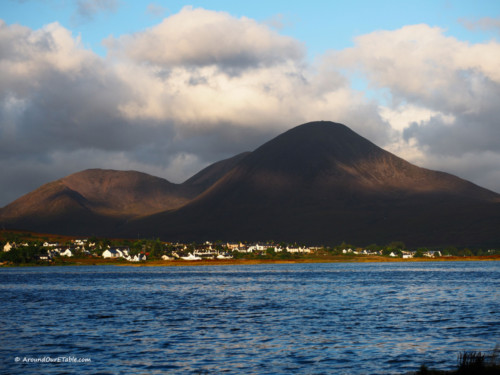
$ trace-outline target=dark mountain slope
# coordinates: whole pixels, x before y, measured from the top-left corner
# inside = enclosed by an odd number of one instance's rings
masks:
[[[313,122],[296,127],[278,136],[252,152],[241,154],[208,167],[182,184],[173,184],[163,179],[132,171],[89,170],[77,173],[45,185],[13,202],[0,210],[0,223],[3,227],[64,234],[133,237],[160,237],[166,240],[196,241],[201,240],[269,240],[318,244],[337,244],[344,240],[359,245],[400,240],[412,246],[470,245],[500,246],[500,238],[497,233],[500,226],[500,195],[454,176],[417,167],[383,150],[343,125],[329,122]]]
[[[5,227],[68,234],[77,234],[94,233],[107,234],[116,230],[116,226],[128,219],[135,216],[146,215],[183,205],[199,193],[196,189],[184,188],[160,178],[151,176],[140,172],[93,169],[76,173],[45,185],[18,199],[0,210],[0,220]]]
[[[115,229],[114,220],[98,215],[89,208],[90,202],[79,193],[69,188],[59,180],[45,185],[11,203],[0,210],[0,220],[2,227],[29,230],[49,233],[74,234],[104,234],[107,230]]]
[[[0,223],[4,227],[65,234],[90,234],[113,235],[119,231],[118,227],[131,218],[155,213],[180,207],[193,199],[214,183],[247,154],[243,153],[232,158],[218,162],[202,170],[183,184],[174,184],[164,179],[152,176],[141,172],[94,169],[85,170],[44,185],[18,199],[0,210]]]
[[[171,183],[164,179],[134,171],[118,171],[112,170],[90,169],[63,178],[61,182],[70,189],[78,192],[90,202],[93,209],[104,214],[133,216],[150,214],[156,212],[179,207],[186,203],[200,193],[196,190],[183,188],[177,184]]]
[[[231,158],[226,159],[215,163],[205,168],[187,180],[181,185],[185,186],[189,186],[195,188],[201,192],[209,188],[210,187],[228,172],[239,162],[245,157],[251,153],[249,152],[244,152]]]
[[[403,240],[410,244],[437,245],[452,243],[473,244],[499,242],[491,223],[499,223],[499,195],[451,175],[419,168],[385,151],[352,131],[344,125],[327,122],[317,122],[299,126],[273,139],[242,159],[235,167],[209,189],[188,204],[176,210],[162,213],[131,223],[131,227],[145,235],[157,235],[166,239],[179,240],[231,239],[238,240],[264,240],[268,239],[312,243],[338,243],[344,240],[362,244]]]

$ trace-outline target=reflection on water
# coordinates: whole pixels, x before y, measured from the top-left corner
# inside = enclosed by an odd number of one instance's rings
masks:
[[[371,374],[404,373],[416,369],[426,361],[436,368],[450,368],[455,365],[458,352],[465,350],[490,351],[498,344],[500,334],[500,262],[444,262],[438,263],[303,264],[215,267],[117,267],[109,266],[20,268],[0,269],[0,364],[7,373],[63,373],[67,372],[108,373],[244,373]],[[91,357],[92,363],[15,363],[14,357],[58,356]]]

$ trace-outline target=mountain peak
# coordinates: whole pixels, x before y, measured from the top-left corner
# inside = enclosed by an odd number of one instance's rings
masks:
[[[417,167],[377,146],[342,124],[325,121],[316,121],[297,126],[272,139],[250,153],[244,153],[209,166],[182,184],[173,184],[165,180],[138,172],[93,169],[79,172],[41,187],[0,210],[0,222],[12,227],[65,234],[96,233],[107,236],[159,236],[163,239],[191,241],[204,240],[271,240],[317,244],[337,244],[344,240],[360,244],[377,243],[381,244],[396,240],[420,246],[498,244],[497,230],[500,224],[499,195],[449,174]]]
[[[285,132],[264,144],[243,160],[241,164],[249,171],[283,177],[287,176],[295,180],[302,180],[305,184],[317,183],[335,185],[364,181],[374,183],[373,179],[366,174],[377,165],[380,173],[385,174],[392,174],[395,164],[409,164],[382,149],[353,131],[343,124],[325,121],[316,121],[297,126]],[[380,171],[380,165],[387,165],[387,171]],[[379,182],[382,176],[377,176]]]

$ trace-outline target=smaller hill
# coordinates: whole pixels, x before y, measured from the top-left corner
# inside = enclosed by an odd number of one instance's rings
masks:
[[[200,192],[196,189],[171,183],[164,179],[139,172],[95,169],[89,169],[46,184],[14,201],[0,210],[0,219],[3,225],[13,228],[26,228],[30,230],[61,233],[82,234],[107,234],[113,231],[116,226],[133,217],[150,214],[179,207],[188,202]]]

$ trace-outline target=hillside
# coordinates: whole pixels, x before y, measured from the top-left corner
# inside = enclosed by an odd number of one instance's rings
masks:
[[[436,245],[457,242],[466,244],[496,242],[497,238],[492,223],[499,223],[499,195],[451,175],[417,167],[385,151],[343,125],[327,122],[315,122],[296,127],[266,143],[244,158],[212,187],[188,204],[176,210],[161,213],[129,224],[143,234],[154,234],[173,240],[231,239],[293,241],[309,243],[338,243],[344,240],[363,244],[402,240],[412,244]]]
[[[163,179],[132,171],[86,170],[43,186],[0,210],[0,219],[3,226],[65,234],[95,234],[126,237],[159,237],[166,240],[198,241],[211,240],[269,240],[318,244],[335,244],[345,241],[362,245],[400,240],[412,246],[470,245],[487,246],[500,245],[497,229],[500,225],[500,195],[447,173],[420,168],[384,150],[354,132],[344,125],[330,122],[314,122],[295,127],[264,144],[251,153],[244,153],[209,166],[182,184],[173,184]]]
[[[134,216],[147,215],[183,205],[199,193],[194,189],[187,189],[163,179],[138,172],[93,169],[73,174],[43,186],[9,204],[0,211],[0,216],[3,222],[7,222],[10,227],[65,234],[72,233],[78,234],[93,233],[105,234],[109,231],[113,231],[126,220]]]

